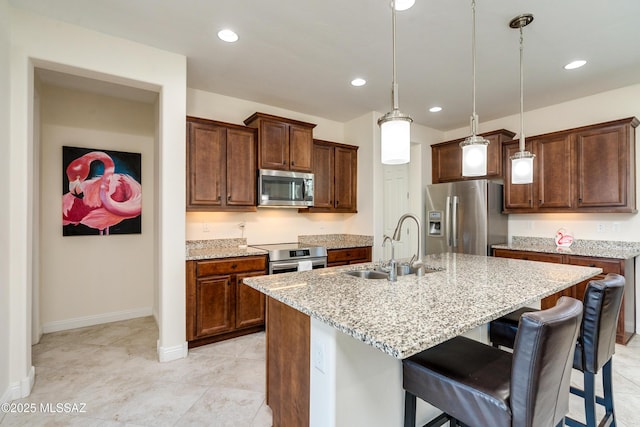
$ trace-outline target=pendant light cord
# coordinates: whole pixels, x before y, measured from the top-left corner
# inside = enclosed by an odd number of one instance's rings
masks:
[[[523,26],[521,25],[519,30],[520,32],[520,119],[521,129],[519,141],[519,147],[521,152],[525,152],[525,144],[524,121],[524,78],[523,55],[524,47],[523,30]]]
[[[471,130],[472,136],[476,136],[477,130],[476,98],[476,9],[476,4],[475,0],[472,0],[472,106],[473,108],[471,120]]]
[[[392,87],[392,98],[393,110],[398,110],[398,86],[397,82],[396,59],[396,9],[395,0],[392,0],[391,6],[392,8],[392,62],[393,66]]]

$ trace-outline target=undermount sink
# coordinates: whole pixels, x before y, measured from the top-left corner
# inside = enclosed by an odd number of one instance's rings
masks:
[[[370,270],[364,269],[366,270],[357,270],[349,271],[345,272],[345,274],[360,278],[371,279],[388,279],[388,274],[384,272],[374,270]]]

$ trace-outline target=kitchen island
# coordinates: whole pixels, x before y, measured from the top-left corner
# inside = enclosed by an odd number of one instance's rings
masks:
[[[278,275],[246,278],[245,283],[268,296],[267,309],[267,402],[273,412],[274,426],[401,426],[403,416],[402,359],[461,334],[469,334],[478,339],[486,339],[485,323],[525,305],[534,304],[542,298],[601,273],[599,268],[585,267],[458,254],[442,254],[423,257],[424,263],[434,271],[421,277],[413,275],[399,277],[397,283],[352,277],[345,271],[373,266],[365,264]],[[423,404],[418,410],[418,421],[425,422],[437,415],[437,409]]]

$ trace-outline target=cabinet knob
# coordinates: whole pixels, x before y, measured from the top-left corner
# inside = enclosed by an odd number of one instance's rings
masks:
[[[227,201],[231,201],[231,196],[229,193],[227,196]]]
[[[291,161],[291,166],[294,166],[295,164],[295,162],[293,161]]]
[[[235,263],[231,265],[232,270],[233,269],[236,269],[237,268],[237,264]]]
[[[222,200],[221,199],[220,195],[218,195],[216,199],[218,201]]]
[[[336,205],[339,205],[339,201],[337,199],[336,201]]]
[[[582,202],[582,198],[579,198],[578,200],[581,204]]]
[[[593,264],[589,264],[589,267],[596,267],[596,265],[592,263]]]

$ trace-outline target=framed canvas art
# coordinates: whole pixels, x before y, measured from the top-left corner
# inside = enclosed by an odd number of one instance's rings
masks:
[[[141,189],[141,154],[108,150],[103,150],[63,146],[63,176],[62,215],[64,236],[91,235],[141,234],[142,187]]]

